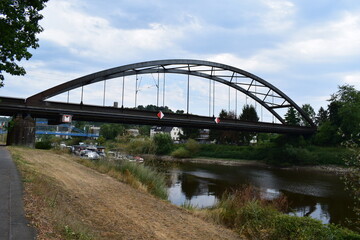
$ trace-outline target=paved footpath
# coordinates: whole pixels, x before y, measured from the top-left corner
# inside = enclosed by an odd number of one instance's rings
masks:
[[[10,154],[4,146],[0,146],[0,240],[27,240],[36,239],[36,234],[34,229],[28,226],[28,222],[25,217],[23,208],[22,193],[23,189],[19,174],[14,163],[11,158]]]

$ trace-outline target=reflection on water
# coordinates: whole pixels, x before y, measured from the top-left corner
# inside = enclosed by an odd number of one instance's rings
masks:
[[[200,207],[209,207],[215,204],[218,198],[227,190],[236,188],[244,184],[251,184],[260,188],[264,197],[268,199],[272,199],[284,194],[288,199],[292,210],[289,214],[300,216],[309,216],[320,220],[324,223],[335,223],[344,225],[344,222],[347,217],[351,217],[351,200],[344,190],[344,186],[340,178],[333,174],[328,174],[319,172],[275,169],[255,166],[224,166],[186,163],[172,168],[167,172],[169,179],[169,200],[176,205],[180,205],[187,203]]]

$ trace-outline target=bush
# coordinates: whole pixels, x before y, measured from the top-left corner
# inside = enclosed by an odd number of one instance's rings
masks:
[[[130,154],[150,154],[155,153],[155,146],[153,142],[149,139],[132,139],[127,146],[126,149]]]
[[[155,146],[155,153],[159,155],[164,155],[168,154],[172,151],[173,147],[173,143],[171,138],[170,135],[166,134],[156,134],[153,138],[153,139]]]
[[[286,210],[287,206],[287,202],[285,198],[280,198],[270,201],[262,199],[259,190],[251,186],[245,186],[242,190],[238,190],[231,194],[224,194],[215,207],[207,211],[209,217],[217,223],[222,224],[235,230],[242,236],[244,236],[248,239],[263,239],[276,240],[280,239],[303,240],[321,240],[336,239],[340,240],[345,239],[360,239],[360,235],[346,229],[330,224],[322,224],[321,221],[306,217],[301,217],[291,216],[281,213],[280,209]]]
[[[52,145],[51,147],[51,142],[49,141],[44,141],[40,142],[36,142],[35,144],[35,148],[38,149],[47,149],[45,150],[51,149]]]
[[[193,139],[189,139],[185,144],[185,148],[189,151],[192,156],[196,155],[200,150],[200,145],[197,141]]]
[[[190,158],[191,156],[191,155],[190,151],[189,151],[183,147],[181,147],[177,149],[171,153],[171,156],[175,158]]]
[[[274,220],[273,224],[274,228],[269,237],[269,239],[277,240],[278,239],[310,239],[317,240],[340,239],[338,240],[347,239],[360,239],[360,235],[357,234],[349,230],[341,228],[337,226],[329,224],[330,225],[323,224],[318,220],[313,219],[309,217],[299,217],[291,216],[283,214],[278,214]]]

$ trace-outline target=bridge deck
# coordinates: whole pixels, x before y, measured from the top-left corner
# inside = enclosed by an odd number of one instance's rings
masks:
[[[35,118],[45,118],[59,120],[63,114],[68,114],[73,115],[73,120],[121,123],[145,125],[170,126],[202,128],[243,131],[257,132],[276,133],[307,134],[311,134],[316,131],[316,127],[293,126],[281,124],[258,122],[249,122],[232,119],[221,119],[220,123],[216,124],[213,117],[208,117],[186,114],[164,113],[165,117],[162,119],[157,118],[157,112],[123,108],[107,107],[88,105],[45,101],[36,103],[26,104],[24,99],[16,98],[0,97],[0,115],[14,116],[19,113],[29,114]]]

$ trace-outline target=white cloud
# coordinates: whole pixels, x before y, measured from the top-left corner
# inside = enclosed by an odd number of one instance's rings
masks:
[[[342,80],[344,82],[342,83],[348,84],[353,86],[358,90],[360,90],[360,72],[355,72],[353,73],[345,74],[345,75]]]
[[[260,16],[265,31],[274,32],[281,32],[287,30],[293,26],[293,18],[296,11],[295,6],[292,2],[284,0],[262,0],[262,2],[266,7],[266,12]]]
[[[283,57],[290,59],[305,60],[305,61],[330,62],[338,61],[338,58],[356,56],[360,54],[360,17],[358,13],[352,13],[348,12],[343,14],[341,18],[336,20],[312,27],[302,29],[287,42],[283,43],[276,51]]]
[[[187,26],[176,27],[158,23],[149,23],[147,27],[136,29],[122,29],[112,26],[108,20],[79,11],[76,2],[64,1],[50,1],[44,13],[44,20],[43,24],[45,31],[39,36],[43,40],[50,41],[67,48],[74,54],[86,57],[93,57],[99,59],[113,60],[120,59],[127,59],[138,56],[150,51],[159,51],[171,48],[176,48],[174,41],[184,36],[183,31],[187,28],[199,28],[198,24],[191,23]]]
[[[221,63],[236,67],[250,72],[259,72],[257,71],[266,72],[275,72],[280,71],[283,67],[283,65],[279,62],[275,60],[270,58],[261,52],[260,53],[248,58],[240,58],[233,54],[227,53],[216,54],[216,55],[206,57],[207,60]]]

